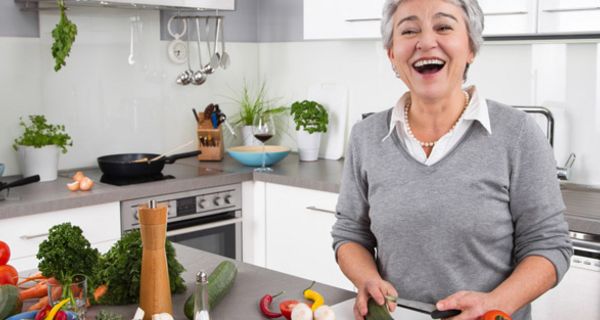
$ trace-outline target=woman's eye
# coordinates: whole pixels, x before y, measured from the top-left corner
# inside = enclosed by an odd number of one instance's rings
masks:
[[[453,30],[451,26],[447,25],[439,25],[436,29],[439,31],[449,31]]]
[[[404,35],[413,35],[417,33],[417,31],[413,29],[405,29],[407,30],[402,30],[401,34]]]

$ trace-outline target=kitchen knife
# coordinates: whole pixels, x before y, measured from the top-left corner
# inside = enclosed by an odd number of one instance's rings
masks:
[[[396,302],[397,305],[404,308],[428,314],[434,319],[449,318],[460,314],[461,310],[454,309],[441,311],[436,309],[435,305],[417,301],[404,299],[393,296],[386,296],[385,298],[389,301]]]

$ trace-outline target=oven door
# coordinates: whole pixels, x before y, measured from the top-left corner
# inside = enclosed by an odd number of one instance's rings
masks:
[[[241,261],[242,257],[242,224],[241,211],[233,211],[213,216],[174,222],[169,222],[167,226],[167,239],[172,242],[209,252]]]

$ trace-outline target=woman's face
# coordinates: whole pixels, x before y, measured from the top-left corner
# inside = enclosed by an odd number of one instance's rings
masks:
[[[405,0],[397,9],[393,18],[393,25],[392,46],[388,51],[388,55],[398,74],[412,92],[425,99],[435,99],[447,96],[454,90],[462,85],[466,64],[472,62],[474,55],[470,47],[467,27],[463,11],[460,7],[443,0]]]

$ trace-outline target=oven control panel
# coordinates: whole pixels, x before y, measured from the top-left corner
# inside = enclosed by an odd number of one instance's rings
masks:
[[[200,189],[156,196],[129,200],[121,202],[121,223],[123,231],[137,228],[139,227],[138,214],[138,207],[143,204],[147,204],[151,200],[155,200],[158,204],[166,205],[168,209],[168,221],[177,221],[212,215],[219,214],[231,211],[241,211],[242,203],[241,184],[234,184]]]

